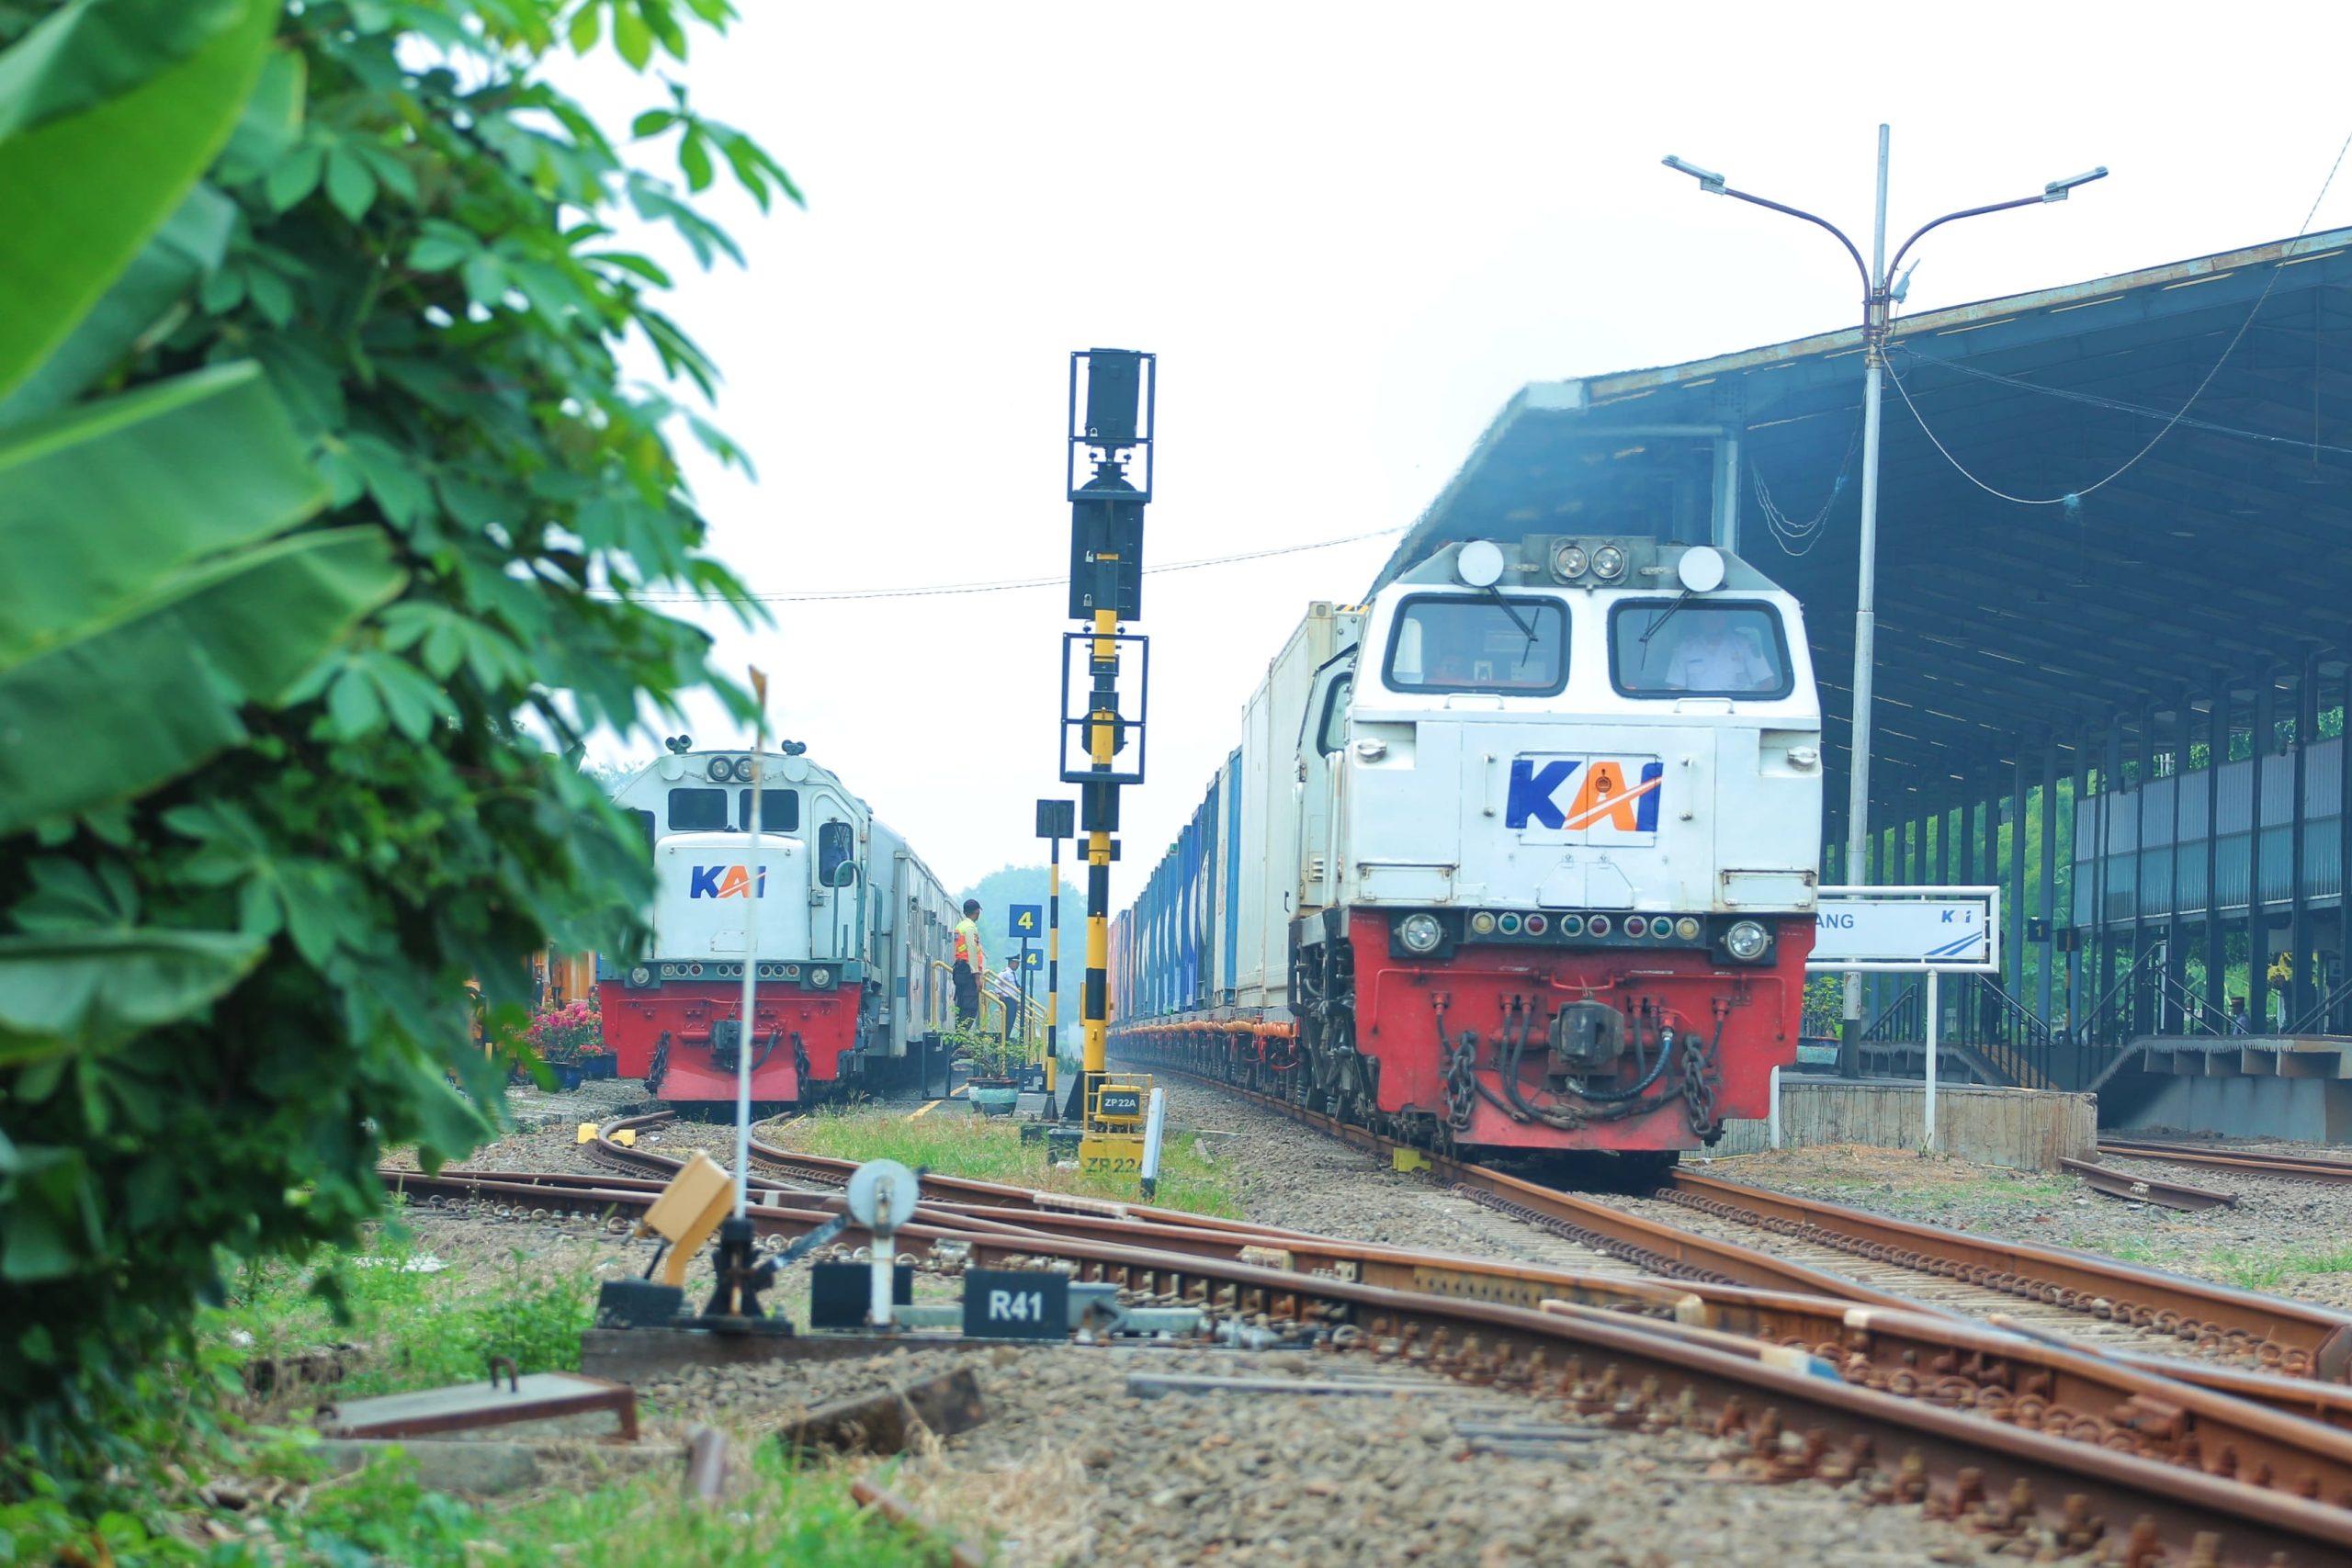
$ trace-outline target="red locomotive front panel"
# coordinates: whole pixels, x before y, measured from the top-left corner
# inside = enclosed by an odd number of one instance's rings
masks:
[[[1377,1062],[1377,1111],[1390,1117],[1430,1117],[1460,1145],[1549,1149],[1666,1150],[1701,1147],[1727,1118],[1767,1115],[1771,1068],[1794,1065],[1801,1028],[1805,964],[1815,931],[1809,916],[1742,922],[1635,914],[1609,917],[1608,946],[1562,946],[1538,940],[1554,933],[1514,931],[1521,942],[1466,941],[1423,958],[1397,949],[1388,915],[1355,910],[1346,940],[1353,967],[1352,1032],[1356,1050]],[[1749,962],[1725,962],[1721,935],[1737,923],[1761,929],[1766,945]],[[1736,932],[1743,949],[1758,940],[1752,929]]]
[[[650,1094],[667,1102],[733,1101],[737,1093],[738,1053],[742,1047],[741,979],[685,978],[637,987],[616,978],[601,981],[599,990],[605,1041],[615,1055],[619,1077],[646,1079]],[[855,1047],[859,990],[811,991],[786,982],[763,981],[756,989],[754,1029],[751,1032],[752,1100],[761,1102],[801,1102],[839,1080],[842,1055]]]

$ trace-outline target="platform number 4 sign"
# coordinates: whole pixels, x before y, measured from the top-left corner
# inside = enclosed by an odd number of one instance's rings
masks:
[[[963,1328],[966,1337],[1005,1339],[1059,1339],[1067,1336],[1069,1321],[1068,1276],[1053,1270],[966,1270]]]
[[[1009,908],[1009,935],[1015,940],[1042,937],[1044,929],[1042,905],[1012,905]]]

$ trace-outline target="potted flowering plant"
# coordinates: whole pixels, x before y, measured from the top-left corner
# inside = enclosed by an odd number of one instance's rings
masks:
[[[560,1087],[575,1089],[584,1077],[610,1076],[612,1059],[603,1040],[601,1016],[594,996],[538,1010],[526,1030],[526,1041],[539,1057],[552,1066]],[[594,1064],[605,1064],[601,1071]]]

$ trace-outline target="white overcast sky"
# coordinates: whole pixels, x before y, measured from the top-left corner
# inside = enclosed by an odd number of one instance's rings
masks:
[[[1835,242],[1801,223],[1700,193],[1657,161],[1674,152],[1752,190],[1832,217],[1867,247],[1876,125],[1893,123],[1894,231],[2105,163],[2114,175],[2067,203],[1975,220],[1926,242],[1908,306],[1917,310],[2149,265],[2293,233],[2352,125],[2343,78],[2352,9],[2340,5],[1945,6],[786,5],[739,0],[747,17],[721,46],[702,38],[684,75],[704,112],[754,131],[807,192],[807,210],[729,210],[750,269],[682,274],[673,312],[723,367],[719,420],[756,457],[759,484],[695,469],[718,554],[763,593],[936,584],[1062,574],[1069,525],[1061,481],[1068,352],[1097,344],[1159,354],[1161,457],[1145,558],[1161,564],[1405,525],[1430,501],[1507,399],[1525,382],[1679,361],[1851,323],[1857,280]],[[689,611],[721,634],[721,662],[771,672],[775,722],[873,803],[954,887],[1036,854],[1031,802],[1057,793],[1054,720],[1065,595],[1057,590],[775,606],[775,629],[744,637],[722,610]],[[1114,904],[1123,908],[1237,739],[1238,706],[1309,599],[1358,596],[1390,547],[1387,540],[1147,580],[1141,629],[1154,637],[1150,781],[1129,792]],[[583,89],[613,113],[643,106],[600,73]],[[2352,223],[2349,172],[2313,224]],[[692,727],[698,742],[729,738],[707,705]]]

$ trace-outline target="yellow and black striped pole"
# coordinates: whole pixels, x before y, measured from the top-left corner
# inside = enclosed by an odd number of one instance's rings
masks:
[[[1046,1029],[1046,1087],[1050,1104],[1057,1083],[1059,979],[1058,975],[1060,867],[1062,833],[1053,834],[1049,856],[1049,886],[1048,902]]]
[[[1115,784],[1089,784],[1086,969],[1084,978],[1081,1104],[1091,1111],[1096,1086],[1107,1069],[1107,986],[1111,827],[1115,820]],[[1088,738],[1090,761],[1096,774],[1110,773],[1116,744],[1117,616],[1114,609],[1096,610],[1092,655],[1094,696]]]

